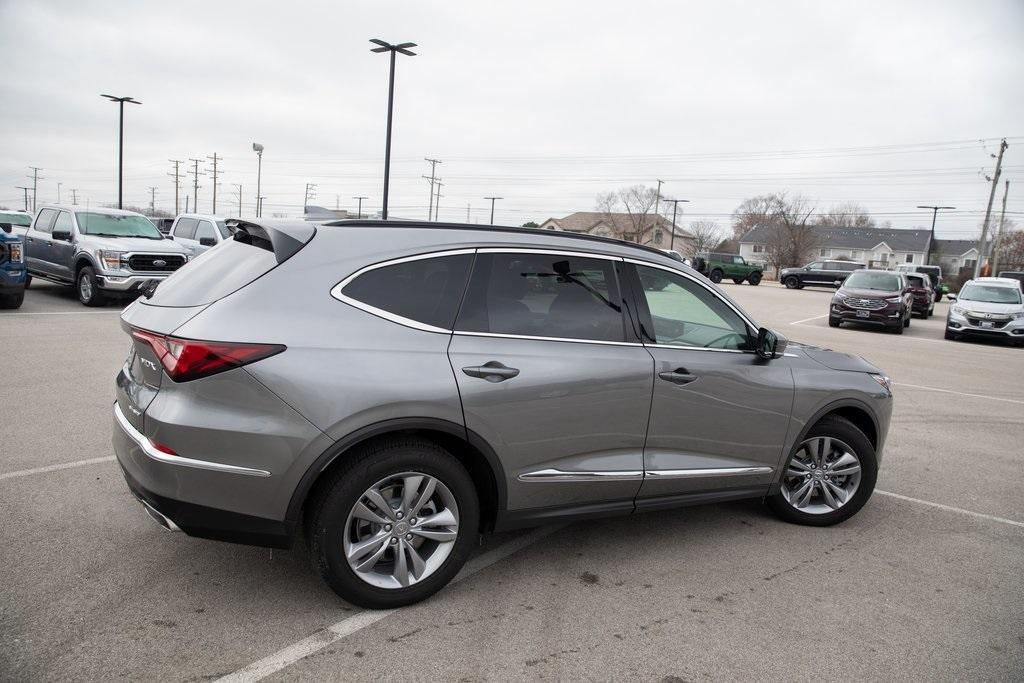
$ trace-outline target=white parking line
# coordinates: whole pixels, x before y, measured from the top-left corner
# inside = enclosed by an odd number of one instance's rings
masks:
[[[791,325],[799,325],[810,321],[828,317],[828,313],[807,318],[789,323]]]
[[[102,457],[94,458],[23,470],[4,473],[0,473],[0,480],[12,479],[37,474],[79,467],[94,464],[109,462],[115,460],[115,456],[106,456]]]
[[[968,397],[997,401],[1024,405],[1024,400],[1013,399],[994,396],[983,395],[920,385],[910,384],[902,382],[893,382],[896,386],[958,395]]]
[[[338,641],[386,618],[399,610],[390,609],[377,611],[369,610],[361,612],[317,631],[308,637],[232,673],[218,679],[218,683],[246,683],[258,681]],[[484,569],[512,554],[565,527],[565,524],[542,527],[514,539],[468,562],[451,583],[455,583]]]
[[[116,314],[121,314],[121,310],[103,311],[60,311],[38,312],[24,312],[6,313],[0,314],[0,317],[19,316],[63,315],[93,315]]]
[[[1005,524],[1017,527],[1024,528],[1024,522],[1017,521],[955,507],[911,497],[891,492],[876,489],[875,493],[905,501],[919,504],[947,511],[978,518]]]

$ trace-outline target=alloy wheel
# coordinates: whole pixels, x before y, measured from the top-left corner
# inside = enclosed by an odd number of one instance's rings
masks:
[[[454,496],[446,485],[437,478],[418,472],[405,472],[382,479],[362,493],[346,519],[343,553],[355,575],[373,586],[389,589],[401,589],[422,581],[437,571],[454,549],[459,530],[459,510]]]
[[[783,497],[793,508],[805,513],[818,515],[830,513],[841,508],[850,501],[857,492],[861,479],[861,463],[853,449],[840,440],[829,437],[814,437],[804,441],[793,456],[783,478],[781,490]]]
[[[79,293],[81,301],[86,302],[92,299],[93,292],[93,287],[91,279],[85,272],[79,277]]]

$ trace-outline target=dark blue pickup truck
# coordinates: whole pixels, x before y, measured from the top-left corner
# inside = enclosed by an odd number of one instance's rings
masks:
[[[13,231],[13,226],[24,227],[30,224],[31,218],[28,214],[0,211],[0,308],[7,309],[19,308],[23,302],[26,283],[26,275],[24,245],[21,236]]]

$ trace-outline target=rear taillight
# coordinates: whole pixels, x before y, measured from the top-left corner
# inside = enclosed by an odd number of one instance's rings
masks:
[[[285,350],[285,345],[202,341],[161,335],[145,330],[133,328],[131,333],[134,338],[149,344],[160,361],[169,377],[176,382],[184,382],[208,376],[238,367],[272,356]]]

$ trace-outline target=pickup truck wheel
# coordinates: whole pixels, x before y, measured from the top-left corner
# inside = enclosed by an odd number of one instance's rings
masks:
[[[785,287],[791,289],[796,289],[801,287],[799,279],[795,276],[789,276],[784,279],[784,283]]]
[[[709,278],[713,283],[717,284],[721,282],[723,278],[723,270],[717,269],[712,270],[709,276]]]
[[[79,300],[82,304],[92,307],[97,307],[105,304],[105,298],[99,287],[92,266],[84,266],[79,273],[76,288]]]
[[[32,276],[30,275],[26,275],[25,284],[25,289],[27,289],[30,287],[32,280]]]
[[[22,305],[24,298],[24,289],[16,293],[4,295],[0,296],[0,309],[17,309]]]
[[[747,279],[748,283],[753,286],[757,286],[761,281],[763,275],[759,272],[754,272],[749,275]]]

